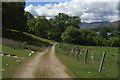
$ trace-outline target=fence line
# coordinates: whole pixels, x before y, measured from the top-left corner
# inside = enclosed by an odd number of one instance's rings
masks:
[[[62,46],[64,45],[60,44],[59,48],[64,49],[62,50],[67,51],[67,55],[68,55],[72,56],[76,58],[76,60],[79,60],[79,58],[83,58],[84,62],[84,64],[87,64],[88,61],[91,61],[93,64],[96,60],[97,61],[100,63],[99,70],[97,71],[101,72],[103,67],[105,57],[106,53],[106,52],[103,53],[102,60],[101,57],[101,53],[97,59],[94,55],[94,53],[92,53],[90,54],[89,52],[92,50],[89,48],[84,49],[84,48],[75,47],[67,46]],[[91,55],[88,59],[88,53],[89,53],[89,55]],[[83,53],[84,53],[84,54],[83,55]]]

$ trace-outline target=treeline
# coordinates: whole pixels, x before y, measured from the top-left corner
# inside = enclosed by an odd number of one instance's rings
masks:
[[[63,32],[61,37],[63,41],[70,43],[78,44],[82,45],[86,45],[99,46],[110,46],[115,47],[116,45],[116,47],[120,46],[120,32],[116,31],[118,30],[114,28],[103,27],[98,29],[98,31],[95,31],[91,29],[76,29],[75,27],[71,26],[67,28],[64,33]],[[111,31],[111,32],[109,31],[110,29]]]
[[[108,36],[108,34],[106,33],[111,32],[105,27],[101,28],[96,31],[94,28],[94,30],[90,29],[80,29],[79,25],[78,25],[81,21],[81,19],[77,16],[72,16],[72,17],[66,14],[62,13],[57,14],[54,18],[48,19],[44,16],[39,16],[35,18],[33,15],[28,12],[25,12],[24,10],[25,6],[25,2],[10,2],[8,3],[3,3],[2,5],[2,9],[3,29],[13,29],[18,30],[22,32],[27,32],[38,36],[41,37],[57,41],[64,41],[64,42],[77,44],[84,45],[104,46],[119,46],[120,44],[120,40],[119,36],[118,31],[117,29],[113,30],[114,32],[110,33],[112,34]],[[99,34],[96,33],[98,30]]]
[[[35,18],[34,17],[28,20],[27,22],[28,32],[44,38],[50,39],[58,41],[62,41],[61,34],[62,36],[62,34],[66,29],[69,25],[73,26],[77,28],[79,28],[78,23],[80,23],[80,18],[77,16],[75,16],[71,17],[63,13],[58,13],[60,14],[56,15],[54,19],[49,19],[49,20],[45,18],[47,17],[43,16],[39,16]]]

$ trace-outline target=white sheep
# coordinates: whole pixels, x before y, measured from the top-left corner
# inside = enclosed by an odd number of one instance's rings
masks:
[[[30,57],[34,52],[35,51],[31,51],[29,54]]]
[[[21,61],[20,60],[16,60],[17,63],[21,63]]]
[[[29,56],[33,55],[31,54],[33,53],[29,53]]]
[[[9,64],[4,64],[7,66],[9,66]]]
[[[31,53],[34,53],[34,51],[31,51]]]

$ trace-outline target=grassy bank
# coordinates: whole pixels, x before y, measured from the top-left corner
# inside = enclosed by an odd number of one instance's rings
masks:
[[[69,55],[68,56],[69,52],[65,51],[61,48],[60,49],[60,44],[56,45],[56,55],[61,62],[67,67],[70,72],[71,70],[70,76],[72,72],[72,74],[76,79],[76,77],[79,78],[117,78],[118,76],[118,63],[119,65],[118,58],[118,48],[116,47],[106,47],[90,46],[81,46],[69,44],[65,44],[65,43],[61,45],[65,46],[76,47],[76,46],[81,49],[85,49],[87,48],[89,49],[87,61],[87,64],[84,64],[84,58],[82,57],[80,57],[77,61],[75,57]],[[98,72],[100,61],[102,57],[102,55],[105,50],[107,54],[106,53],[105,61],[104,63],[102,72]],[[93,55],[94,56],[94,60],[91,60],[91,56]],[[84,52],[82,52],[80,53],[84,55]]]
[[[2,59],[2,67],[3,71],[2,76],[4,78],[11,78],[14,74],[17,69],[19,69],[20,66],[29,60],[34,56],[36,55],[36,53],[40,52],[48,46],[52,41],[38,37],[34,35],[23,32],[21,32],[14,30],[3,30],[3,36],[2,49],[2,53],[14,55],[17,55],[19,57],[25,57],[23,58],[17,59],[15,58],[3,56]],[[27,55],[32,51],[36,52],[30,57]],[[19,60],[23,63],[16,63],[16,60]]]

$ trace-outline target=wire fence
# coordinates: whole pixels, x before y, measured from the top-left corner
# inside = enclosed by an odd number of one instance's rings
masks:
[[[99,50],[99,49],[82,47],[78,46],[69,45],[65,45],[61,43],[58,47],[67,52],[66,55],[73,57],[77,60],[75,61],[80,61],[84,64],[82,65],[90,64],[95,67],[93,68],[95,69],[99,72],[118,74],[116,73],[118,70],[118,65],[119,63],[117,59],[118,59],[117,56],[117,55],[112,54],[112,55],[108,53],[112,50],[102,51]],[[113,74],[109,75],[109,76],[113,76],[111,75]]]

